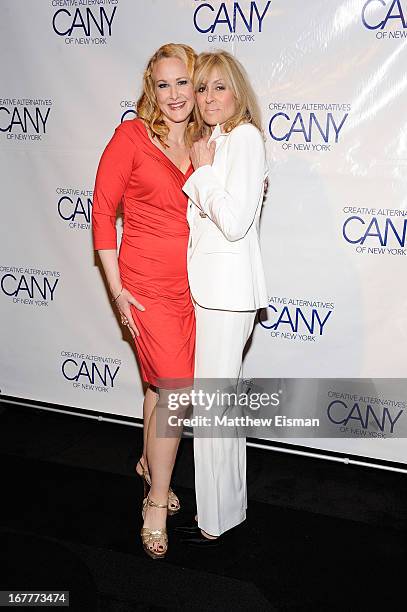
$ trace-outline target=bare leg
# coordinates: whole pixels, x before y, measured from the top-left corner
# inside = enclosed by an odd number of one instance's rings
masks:
[[[150,471],[151,480],[150,499],[159,504],[168,504],[168,491],[182,431],[182,425],[175,427],[171,427],[167,437],[157,437],[157,418],[160,419],[160,425],[167,420],[172,413],[168,408],[168,395],[175,392],[160,388],[158,401],[154,407],[149,420],[147,436],[147,460]],[[159,529],[165,527],[167,514],[167,508],[146,507],[144,526],[151,529]],[[191,388],[178,390],[177,393],[189,392]],[[160,552],[160,545],[156,543],[155,549]],[[176,416],[182,416],[177,410]]]
[[[144,424],[143,429],[143,447],[142,462],[145,468],[148,468],[147,455],[147,443],[148,429],[151,415],[156,404],[158,400],[158,393],[155,392],[151,386],[149,386],[146,392],[143,404],[143,420]]]

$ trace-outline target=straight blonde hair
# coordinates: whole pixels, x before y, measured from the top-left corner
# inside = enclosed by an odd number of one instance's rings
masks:
[[[172,43],[168,43],[160,47],[149,60],[143,76],[143,91],[136,105],[137,114],[146,124],[152,137],[156,137],[163,146],[167,148],[166,140],[168,136],[169,129],[164,120],[156,98],[154,80],[152,74],[155,64],[160,60],[164,58],[177,58],[185,63],[189,78],[193,81],[194,68],[197,55],[193,49],[188,45]],[[190,125],[188,125],[185,137],[187,144],[190,144]],[[191,113],[190,123],[194,120]]]
[[[202,53],[198,55],[195,65],[194,80],[194,88],[196,93],[201,85],[206,85],[210,72],[216,67],[233,92],[236,100],[236,112],[231,118],[227,120],[224,126],[224,131],[229,132],[241,123],[251,123],[262,132],[261,121],[261,115],[256,96],[248,78],[246,71],[238,60],[228,52],[221,51]],[[202,137],[210,134],[210,127],[204,122],[197,105],[195,104],[193,125],[191,127],[191,136],[193,140],[197,140]]]

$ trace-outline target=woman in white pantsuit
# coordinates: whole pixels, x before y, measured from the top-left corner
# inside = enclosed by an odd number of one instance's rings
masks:
[[[231,54],[221,52],[200,54],[196,64],[194,82],[196,97],[196,141],[190,154],[195,171],[182,188],[189,197],[188,216],[190,235],[188,250],[188,276],[196,310],[196,335],[195,379],[221,378],[237,380],[240,376],[243,351],[252,330],[257,309],[267,306],[268,301],[258,236],[260,214],[267,171],[264,141],[260,129],[260,115],[256,99],[243,68]],[[247,503],[246,486],[246,439],[240,438],[213,437],[194,438],[195,478],[197,506],[197,525],[178,529],[190,534],[189,543],[200,546],[215,545],[220,535],[245,520]]]

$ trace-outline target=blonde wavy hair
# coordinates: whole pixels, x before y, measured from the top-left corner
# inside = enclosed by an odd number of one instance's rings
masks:
[[[238,125],[242,123],[252,123],[262,134],[261,119],[261,115],[256,96],[253,90],[245,70],[238,60],[228,52],[221,50],[221,51],[201,53],[197,58],[195,65],[194,78],[194,88],[196,94],[200,86],[206,85],[210,72],[216,67],[233,92],[236,100],[236,112],[225,124],[223,128],[225,132],[229,132]],[[210,128],[203,120],[198,107],[195,103],[193,126],[191,126],[191,136],[194,141],[210,133]]]
[[[165,142],[168,136],[169,129],[164,120],[160,109],[157,103],[154,80],[152,74],[156,63],[163,58],[177,58],[185,63],[189,78],[193,80],[194,69],[197,56],[194,50],[188,45],[172,43],[168,43],[160,47],[149,60],[143,76],[143,91],[136,105],[137,114],[146,124],[152,137],[157,137],[160,142],[164,147],[168,146]],[[186,142],[190,144],[190,125],[193,120],[192,113],[185,137]]]

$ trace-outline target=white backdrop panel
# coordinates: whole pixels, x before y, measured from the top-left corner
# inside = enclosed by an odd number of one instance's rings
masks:
[[[406,378],[407,292],[405,282],[407,109],[405,88],[406,4],[357,0],[269,1],[131,0],[36,0],[0,0],[0,51],[1,55],[0,128],[1,191],[3,219],[0,249],[0,297],[2,312],[1,393],[122,415],[141,416],[142,388],[131,340],[120,328],[92,250],[90,220],[95,172],[101,152],[121,119],[132,119],[145,63],[154,50],[167,41],[185,42],[199,51],[221,47],[234,53],[246,67],[260,101],[270,168],[270,188],[262,217],[261,238],[271,304],[257,325],[244,366],[244,377]],[[297,441],[305,445],[407,462],[404,440],[359,440],[344,438]],[[376,382],[376,396],[386,400],[390,393]],[[324,415],[325,406],[314,407]]]

